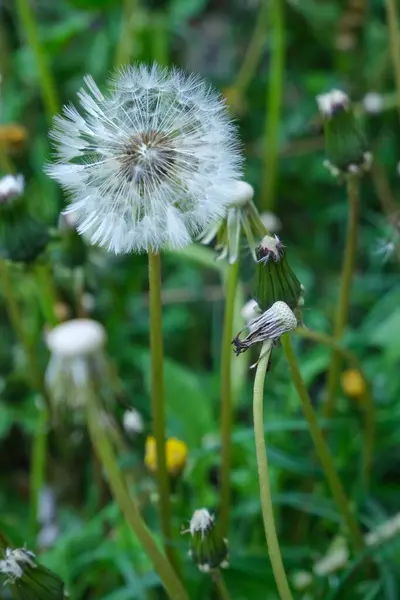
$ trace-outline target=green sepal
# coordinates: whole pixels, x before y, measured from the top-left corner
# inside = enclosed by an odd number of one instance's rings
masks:
[[[277,261],[272,257],[266,260],[261,255],[258,249],[257,254],[258,261],[256,265],[255,281],[254,292],[253,296],[260,308],[263,312],[267,310],[277,301],[283,301],[293,310],[297,308],[301,303],[303,287],[291,268],[284,252]]]
[[[192,536],[191,545],[191,557],[200,570],[211,570],[216,569],[222,566],[226,563],[228,556],[228,548],[226,540],[223,539],[216,528],[212,526],[209,531],[204,534],[201,532],[197,532]]]
[[[356,120],[351,108],[338,107],[331,117],[325,119],[324,126],[326,152],[329,163],[342,172],[348,172],[351,165],[355,165],[361,167],[365,164],[368,147],[366,139],[360,124]]]

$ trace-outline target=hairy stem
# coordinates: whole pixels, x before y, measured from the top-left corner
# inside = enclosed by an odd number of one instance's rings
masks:
[[[284,81],[285,39],[284,14],[284,0],[276,0],[269,3],[270,11],[270,21],[272,37],[272,42],[269,73],[269,82],[267,90],[266,116],[264,140],[264,151],[262,191],[260,201],[260,209],[268,211],[273,210],[274,206],[277,175],[277,168],[279,145],[279,130]]]
[[[347,527],[356,551],[361,551],[364,547],[364,541],[356,519],[350,509],[348,500],[334,465],[331,454],[318,425],[317,418],[314,410],[306,387],[300,372],[299,366],[293,349],[289,335],[285,334],[281,339],[282,344],[289,366],[293,383],[301,401],[303,411],[308,424],[311,437],[313,441],[316,453],[322,466],[333,497],[340,513]]]
[[[221,351],[221,444],[221,474],[220,478],[221,484],[220,515],[220,521],[221,533],[224,537],[228,537],[231,493],[230,484],[232,444],[231,445],[232,422],[232,359],[233,355],[232,346],[234,309],[238,280],[239,264],[237,260],[236,262],[228,266],[226,286],[226,295],[222,342]]]
[[[267,454],[264,430],[263,409],[263,398],[265,375],[272,347],[270,340],[263,343],[257,368],[254,381],[253,410],[255,441],[257,460],[260,489],[260,497],[264,527],[268,550],[275,580],[281,600],[292,600],[292,595],[288,583],[283,564],[278,540],[275,525],[269,478],[269,472]]]
[[[354,268],[357,242],[357,228],[359,204],[359,182],[356,177],[350,176],[347,182],[347,186],[349,210],[349,215],[345,250],[340,283],[340,291],[338,305],[336,314],[333,339],[338,342],[341,338],[348,319],[351,286]],[[324,417],[329,418],[333,413],[340,375],[341,362],[339,353],[336,349],[332,355],[331,363],[328,374],[327,387],[327,398],[323,410]]]
[[[397,9],[397,0],[385,0],[387,18],[389,33],[389,41],[393,65],[397,102],[397,106],[400,118],[400,28],[399,17]]]
[[[41,45],[34,14],[29,0],[16,0],[16,7],[18,16],[22,30],[33,53],[38,73],[42,96],[46,111],[48,121],[51,122],[53,116],[58,110],[60,105],[56,90],[56,86],[49,67],[46,55]]]
[[[141,517],[135,500],[129,493],[117,463],[113,448],[105,430],[100,423],[99,413],[96,406],[96,399],[94,393],[88,400],[88,423],[91,440],[105,471],[110,489],[121,511],[152,563],[162,582],[169,597],[174,600],[189,600],[187,595],[173,568],[156,544],[149,530]]]
[[[174,568],[178,569],[177,557],[171,545],[172,535],[170,497],[170,483],[166,466],[165,445],[165,417],[164,394],[163,353],[161,282],[161,262],[160,255],[149,250],[148,254],[149,282],[150,328],[151,374],[151,404],[153,427],[153,431],[156,442],[157,468],[156,472],[159,497],[159,511],[162,531],[167,555]]]

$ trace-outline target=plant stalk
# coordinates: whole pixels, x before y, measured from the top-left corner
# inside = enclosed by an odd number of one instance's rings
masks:
[[[173,567],[178,571],[178,562],[174,550],[171,545],[172,537],[170,495],[170,482],[166,466],[165,443],[165,415],[164,396],[163,351],[161,281],[161,261],[159,253],[154,253],[149,248],[148,257],[149,283],[150,338],[151,364],[151,406],[153,426],[153,431],[156,442],[157,468],[156,473],[159,498],[159,512],[166,553]]]
[[[138,0],[124,0],[122,10],[121,19],[120,34],[118,42],[115,60],[115,65],[117,68],[125,65],[130,62],[132,53],[132,34],[134,27],[134,21],[136,14],[138,11]]]
[[[152,563],[162,582],[169,597],[173,600],[189,600],[187,595],[173,568],[156,544],[149,530],[141,517],[135,500],[129,493],[117,464],[116,458],[111,444],[104,429],[100,424],[99,414],[96,405],[96,399],[93,394],[88,400],[88,425],[92,443],[105,470],[109,486],[121,511]]]
[[[38,291],[38,297],[43,317],[49,326],[54,327],[59,323],[55,311],[55,307],[57,299],[54,283],[49,270],[49,264],[43,264],[36,262],[34,266],[34,272],[36,279],[36,283]]]
[[[336,314],[333,339],[337,342],[341,338],[348,319],[351,286],[354,268],[357,243],[357,229],[359,205],[359,182],[356,176],[349,176],[347,183],[347,187],[349,210],[349,215],[345,251],[341,275],[339,301]],[[327,387],[327,398],[323,408],[323,416],[328,418],[333,414],[340,375],[341,361],[339,352],[336,349],[333,353],[328,374]]]
[[[213,580],[220,596],[221,600],[230,600],[230,597],[229,592],[224,579],[220,570],[216,570],[213,574]]]
[[[220,483],[221,487],[220,494],[220,523],[221,533],[223,537],[228,537],[231,496],[230,478],[231,468],[232,442],[231,441],[233,412],[232,401],[232,359],[234,355],[232,349],[233,325],[235,302],[238,283],[239,262],[238,261],[229,265],[227,271],[225,308],[221,352],[221,466]]]
[[[356,519],[349,507],[349,503],[338,475],[334,466],[331,454],[318,425],[317,418],[314,410],[306,387],[302,377],[289,335],[286,334],[282,336],[281,341],[291,373],[292,380],[301,401],[303,411],[309,427],[311,437],[313,441],[316,452],[322,466],[333,497],[340,513],[347,527],[356,551],[361,551],[364,547],[364,541]]]
[[[389,35],[389,41],[392,59],[396,91],[397,105],[399,116],[400,118],[400,28],[399,16],[397,9],[397,4],[396,0],[385,0]]]
[[[253,409],[255,441],[259,480],[260,486],[260,497],[264,527],[268,550],[275,580],[278,589],[280,600],[293,600],[285,572],[276,531],[274,519],[269,478],[269,472],[266,445],[264,431],[263,408],[263,397],[265,377],[272,347],[270,340],[263,343],[257,368],[254,382]]]

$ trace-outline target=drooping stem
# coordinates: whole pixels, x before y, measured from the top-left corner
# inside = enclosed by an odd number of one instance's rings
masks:
[[[221,473],[220,478],[221,484],[220,513],[220,523],[221,533],[224,537],[228,537],[231,491],[230,485],[231,465],[231,454],[232,446],[231,442],[232,424],[232,358],[234,355],[232,350],[233,324],[235,301],[238,282],[238,276],[239,264],[237,260],[235,263],[229,265],[227,270],[226,293],[225,309],[221,353]]]
[[[171,545],[172,535],[170,497],[170,484],[166,466],[165,445],[165,417],[164,394],[163,351],[161,281],[161,262],[160,255],[149,250],[148,254],[149,282],[150,328],[151,374],[151,403],[153,431],[156,442],[157,470],[156,472],[159,498],[159,511],[162,531],[167,555],[174,568],[179,568],[176,556]]]
[[[364,547],[364,541],[356,519],[349,506],[349,502],[347,498],[343,487],[335,468],[331,454],[327,444],[318,425],[316,414],[313,407],[306,387],[302,377],[289,335],[285,334],[281,339],[282,344],[289,366],[293,383],[301,401],[303,411],[308,424],[311,437],[314,444],[315,450],[323,469],[333,497],[339,511],[347,527],[356,551],[361,551]]]
[[[386,10],[389,33],[389,40],[393,65],[397,102],[397,106],[400,118],[400,28],[399,17],[397,9],[397,4],[396,0],[386,0]]]
[[[356,176],[349,176],[347,183],[349,214],[345,250],[340,283],[340,290],[333,337],[335,341],[339,341],[342,335],[348,319],[351,284],[354,270],[357,241],[357,230],[359,203],[359,182]],[[327,398],[323,410],[324,417],[329,418],[332,414],[334,407],[339,382],[341,362],[339,353],[336,349],[333,353],[328,374],[327,387]]]
[[[29,0],[16,0],[16,5],[18,17],[24,34],[29,45],[33,53],[39,77],[41,92],[47,115],[48,121],[51,122],[53,116],[58,110],[60,105],[56,90],[56,86],[49,67],[46,55],[41,45],[34,14]]]
[[[281,600],[292,600],[292,595],[288,583],[282,560],[280,549],[275,526],[270,486],[267,454],[264,430],[263,409],[263,397],[265,376],[272,346],[270,341],[266,341],[262,346],[260,357],[257,367],[254,383],[253,406],[254,430],[260,490],[260,497],[264,527],[270,559],[275,580]]]
[[[141,516],[136,502],[129,492],[119,469],[112,445],[105,430],[101,425],[101,421],[96,405],[96,399],[93,394],[88,400],[88,425],[92,443],[105,471],[110,489],[122,513],[140,542],[142,547],[152,562],[162,582],[169,597],[174,600],[189,600],[188,596],[171,565],[156,544]]]
[[[218,570],[213,573],[213,580],[218,590],[219,595],[221,599],[222,600],[230,600],[230,597],[229,592],[224,579],[220,570]]]
[[[260,201],[260,209],[270,212],[274,208],[277,173],[277,169],[279,145],[279,130],[284,81],[285,39],[284,14],[284,0],[275,0],[267,4],[270,8],[270,21],[272,42],[269,72],[269,82],[267,92],[266,115],[264,141],[263,174],[262,191]]]
[[[115,66],[120,67],[128,63],[131,59],[133,42],[132,37],[134,26],[136,13],[138,12],[138,0],[124,0],[121,16],[121,22],[120,33],[117,48],[115,62]]]
[[[295,332],[302,337],[309,339],[321,344],[326,345],[335,350],[357,370],[361,376],[363,381],[363,389],[360,400],[365,417],[365,429],[364,433],[362,477],[364,489],[368,488],[374,453],[375,427],[375,410],[374,403],[371,391],[371,386],[356,355],[349,350],[340,346],[338,342],[331,337],[323,333],[303,328],[298,328]]]

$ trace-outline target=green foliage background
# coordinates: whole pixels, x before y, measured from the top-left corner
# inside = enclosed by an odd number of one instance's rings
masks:
[[[348,493],[357,506],[366,530],[395,514],[399,506],[400,287],[395,253],[388,262],[377,251],[381,240],[390,241],[396,233],[388,224],[381,206],[389,196],[381,184],[388,184],[396,207],[399,193],[399,129],[384,7],[379,0],[366,3],[357,27],[350,28],[354,44],[348,52],[339,48],[347,27],[345,17],[352,2],[293,0],[284,4],[284,84],[278,135],[277,180],[271,209],[282,219],[281,236],[287,248],[292,266],[305,287],[304,322],[308,327],[331,333],[336,303],[347,216],[346,194],[323,167],[323,139],[314,96],[336,86],[350,92],[369,137],[378,168],[362,182],[358,256],[352,291],[351,316],[344,342],[359,358],[371,384],[376,413],[376,443],[369,489],[361,486],[360,465],[363,434],[363,408],[341,392],[334,418],[327,424],[331,449]],[[150,2],[107,0],[32,0],[43,52],[53,74],[60,105],[74,100],[86,72],[102,85],[119,57],[131,53],[131,60],[177,65],[203,74],[230,97],[261,7],[257,0],[154,0]],[[223,307],[223,264],[215,262],[212,250],[191,248],[184,252],[163,255],[165,303],[166,396],[169,436],[177,436],[189,445],[189,462],[176,488],[173,506],[176,533],[198,506],[218,509],[219,421],[219,360]],[[85,440],[78,445],[73,421],[65,420],[62,430],[52,429],[48,479],[57,498],[58,542],[43,554],[42,560],[64,578],[72,599],[125,600],[163,597],[156,576],[104,488]],[[280,349],[275,351],[265,391],[265,425],[268,436],[276,519],[285,565],[290,576],[300,570],[308,571],[341,532],[341,523],[324,480]],[[115,413],[120,422],[125,408],[133,406],[144,415],[146,431],[150,431],[147,269],[145,256],[114,257],[92,249],[84,265],[85,290],[93,296],[90,316],[104,323],[108,333],[108,351],[120,376]],[[26,179],[26,193],[33,211],[54,227],[64,203],[60,190],[42,171],[50,155],[47,117],[34,56],[26,41],[14,0],[0,2],[1,124],[20,123],[28,130],[27,142],[13,152],[13,163]],[[0,298],[0,529],[17,544],[37,548],[29,508],[29,475],[32,435],[38,425],[35,398],[27,383],[24,358]],[[261,520],[251,417],[252,372],[247,370],[251,357],[239,356],[234,370],[236,413],[234,424],[233,511],[229,541],[231,568],[225,573],[232,600],[277,599],[267,554]],[[267,95],[276,74],[270,60],[278,40],[268,13],[260,60],[236,112],[246,158],[246,179],[255,187],[257,204],[262,205],[265,170],[265,123],[268,116]],[[340,587],[342,572],[330,578],[315,578],[309,592],[295,592],[297,598],[400,599],[400,545],[395,541],[374,554],[376,559],[370,574],[358,572]],[[153,480],[144,467],[144,435],[126,438],[126,450],[120,458],[121,468],[134,472],[147,521],[157,530]],[[14,277],[27,328],[33,333],[43,369],[48,359],[43,340],[43,328],[31,271],[15,270]],[[316,407],[321,405],[330,350],[299,339],[297,345],[302,371]],[[70,271],[64,267],[65,253],[54,250],[50,258],[58,292],[71,316],[77,316]],[[199,574],[186,555],[187,539],[176,536],[193,600],[215,597],[210,578]],[[251,259],[243,251],[241,269],[243,283],[238,300],[237,328],[242,327],[238,309],[250,295]],[[384,107],[380,114],[366,114],[361,100],[370,91],[381,93]],[[130,10],[129,34],[121,48],[121,36]]]

